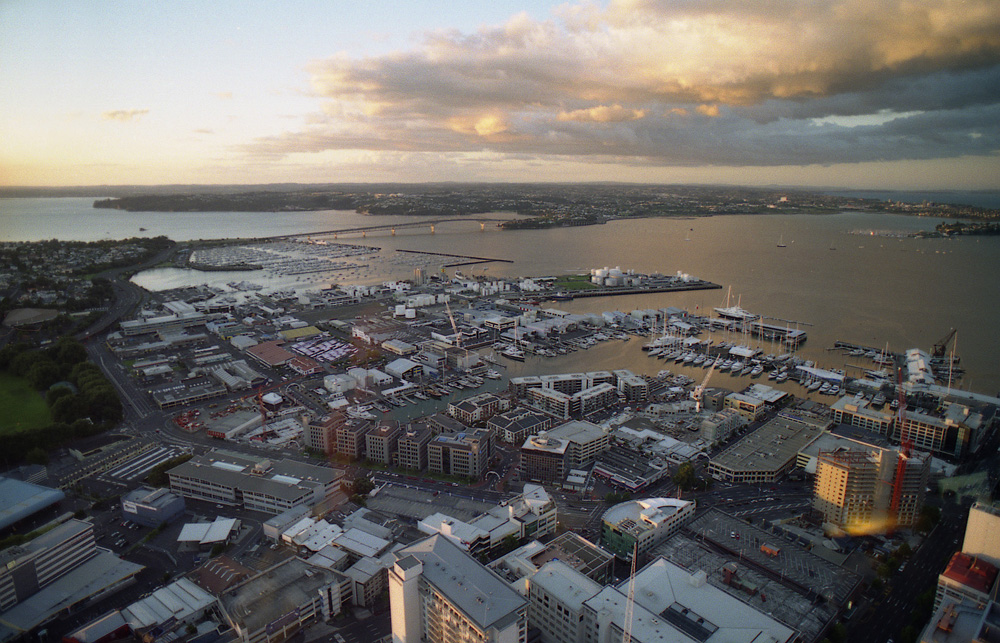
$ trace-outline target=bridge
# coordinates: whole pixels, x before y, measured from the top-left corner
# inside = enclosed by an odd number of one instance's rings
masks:
[[[467,217],[450,217],[401,223],[383,224],[350,228],[344,228],[324,231],[305,233],[298,233],[266,237],[267,240],[292,239],[292,238],[332,236],[336,239],[339,235],[354,234],[360,233],[363,237],[369,232],[388,230],[395,234],[396,229],[406,228],[429,227],[432,234],[434,233],[436,224],[459,221],[464,222],[473,221],[479,223],[481,231],[485,230],[486,223],[497,223],[509,220],[501,218],[471,216]]]

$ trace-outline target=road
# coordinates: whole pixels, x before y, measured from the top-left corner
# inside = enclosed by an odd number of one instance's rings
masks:
[[[900,630],[911,622],[911,614],[916,605],[918,596],[936,585],[938,576],[944,569],[954,552],[960,548],[968,515],[968,507],[949,502],[943,507],[941,520],[902,569],[890,579],[886,593],[873,604],[870,612],[848,623],[848,640],[854,643],[884,643],[891,639],[900,640]]]

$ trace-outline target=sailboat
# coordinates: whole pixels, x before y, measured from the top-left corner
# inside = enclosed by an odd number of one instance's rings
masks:
[[[780,235],[779,240],[777,247],[782,248],[786,247],[786,245],[783,241],[783,235]]]

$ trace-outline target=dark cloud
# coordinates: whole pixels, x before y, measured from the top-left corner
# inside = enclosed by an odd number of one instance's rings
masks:
[[[935,158],[995,153],[1000,146],[997,123],[1000,100],[1000,15],[993,0],[841,0],[834,2],[814,0],[620,0],[603,9],[592,5],[566,5],[553,20],[539,22],[519,14],[506,24],[469,34],[446,32],[432,34],[414,51],[361,59],[338,56],[310,66],[313,92],[326,102],[322,113],[311,119],[304,130],[256,141],[250,151],[264,157],[331,150],[358,150],[445,153],[473,152],[635,162],[656,165],[785,165]]]

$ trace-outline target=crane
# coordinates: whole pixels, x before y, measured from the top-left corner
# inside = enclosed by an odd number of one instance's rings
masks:
[[[940,340],[934,344],[932,351],[932,357],[944,357],[947,352],[948,346],[956,334],[958,329],[953,328]]]
[[[702,409],[702,402],[704,391],[712,375],[715,368],[715,362],[713,362],[699,386],[695,388],[691,395],[692,399],[696,402],[696,412],[700,412]]]
[[[638,552],[638,539],[635,540],[633,547],[629,585],[623,631],[623,643],[631,643],[631,634],[634,611],[635,593],[635,581]]]

